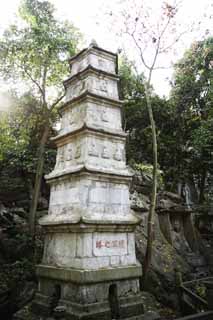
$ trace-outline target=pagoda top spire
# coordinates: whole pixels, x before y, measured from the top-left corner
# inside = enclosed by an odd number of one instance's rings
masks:
[[[98,47],[97,41],[94,39],[92,39],[89,45],[89,47]]]

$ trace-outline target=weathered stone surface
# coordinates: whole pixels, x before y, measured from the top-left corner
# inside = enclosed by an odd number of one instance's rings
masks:
[[[51,314],[56,306],[64,306],[66,310],[66,319],[79,320],[126,318],[139,315],[143,310],[140,294],[139,279],[142,273],[142,269],[135,256],[135,245],[134,230],[140,219],[130,210],[129,190],[131,173],[126,165],[125,152],[125,139],[126,135],[121,129],[121,105],[118,94],[116,68],[117,59],[115,55],[95,47],[84,51],[74,59],[70,60],[72,70],[70,78],[64,82],[66,90],[66,102],[62,109],[62,124],[60,134],[54,139],[57,146],[57,156],[55,169],[46,177],[50,184],[51,189],[48,215],[40,219],[40,223],[46,230],[44,253],[42,263],[37,269],[39,280],[39,290],[33,304],[33,311],[40,315]]]
[[[64,141],[65,144],[59,146],[58,151],[55,168],[51,174],[47,176],[48,179],[52,178],[56,173],[60,172],[64,174],[67,170],[72,171],[76,171],[80,166],[84,166],[90,168],[94,170],[104,171],[114,173],[126,175],[130,175],[126,167],[125,160],[125,153],[124,151],[125,141],[124,137],[108,136],[102,133],[95,133],[90,130],[84,130],[69,138],[68,141]]]
[[[134,233],[114,233],[110,232],[104,233],[94,233],[53,233],[46,236],[44,249],[43,264],[44,264],[62,267],[68,267],[76,269],[87,269],[96,270],[117,265],[116,266],[137,265],[135,254]]]
[[[76,56],[70,59],[71,76],[72,76],[80,72],[88,67],[89,65],[97,69],[110,73],[116,74],[116,58],[117,60],[116,54],[112,54],[111,52],[107,52],[106,50],[101,50],[97,47],[91,46],[87,49],[85,49]]]
[[[65,83],[66,91],[66,102],[82,94],[87,91],[88,91],[94,94],[113,99],[119,99],[117,87],[117,83],[119,79],[118,76],[111,74],[102,74],[97,70],[90,67],[81,72],[78,76],[74,76]]]
[[[61,128],[59,136],[71,132],[78,130],[84,126],[96,129],[96,130],[100,129],[106,132],[113,132],[118,134],[122,134],[121,121],[121,103],[118,101],[109,101],[105,98],[99,99],[95,96],[88,93],[83,95],[80,101],[76,101],[65,104],[61,112],[62,113]]]
[[[37,271],[38,276],[42,278],[52,279],[60,281],[83,284],[96,283],[108,281],[123,280],[135,278],[138,282],[137,278],[142,275],[142,268],[138,262],[137,265],[122,267],[118,267],[114,268],[112,267],[102,268],[99,270],[92,270],[84,269],[86,270],[79,269],[77,270],[69,268],[58,268],[53,266],[39,265]],[[44,286],[42,291],[45,289]],[[108,294],[107,292],[104,294]]]
[[[91,174],[87,173],[86,175],[67,177],[58,181],[53,181],[51,184],[51,191],[49,209],[49,214],[40,220],[41,225],[60,223],[76,223],[82,221],[92,223],[107,223],[111,224],[118,223],[118,224],[123,223],[136,224],[139,220],[135,216],[130,209],[129,192],[129,181],[119,177],[108,177],[104,175]]]

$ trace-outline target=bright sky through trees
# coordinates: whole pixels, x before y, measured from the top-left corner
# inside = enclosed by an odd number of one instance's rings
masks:
[[[58,18],[71,20],[77,28],[78,27],[85,37],[86,45],[93,39],[97,40],[98,45],[109,50],[115,51],[118,49],[119,43],[114,30],[109,31],[108,20],[106,12],[111,10],[115,12],[122,3],[122,0],[68,0],[49,0],[56,7]],[[189,25],[193,23],[196,23],[198,27],[192,34],[185,35],[180,44],[176,53],[176,55],[172,60],[176,60],[180,58],[185,50],[186,50],[195,39],[198,39],[205,35],[206,30],[210,30],[208,36],[212,35],[213,31],[212,24],[213,19],[208,19],[212,15],[213,18],[213,0],[181,0],[181,6],[180,23],[184,25]],[[0,33],[10,24],[14,22],[16,13],[20,4],[21,0],[9,0],[2,2],[0,13]],[[172,71],[171,69],[165,70],[166,69],[157,71],[153,79],[153,84],[157,93],[161,95],[165,94],[167,95],[169,91],[169,80],[171,77]],[[159,3],[165,2],[161,0],[150,0],[149,4],[153,9],[153,16],[156,11],[156,7],[159,7]]]

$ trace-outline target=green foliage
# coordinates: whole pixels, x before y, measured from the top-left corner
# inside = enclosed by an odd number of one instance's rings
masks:
[[[71,24],[67,22],[60,22],[55,19],[53,6],[47,1],[29,0],[24,0],[19,10],[22,21],[22,27],[15,25],[11,25],[4,33],[0,41],[0,71],[5,79],[21,79],[27,81],[27,86],[31,85],[40,95],[41,91],[45,91],[46,87],[54,86],[55,91],[57,86],[61,89],[62,81],[68,73],[68,68],[65,61],[69,56],[74,54],[80,35],[76,28]]]
[[[143,76],[136,77],[129,62],[125,59],[123,59],[120,69],[121,83],[120,90],[122,99],[124,99],[123,114],[123,123],[124,129],[128,132],[127,145],[127,159],[129,163],[152,163],[152,133],[147,109]],[[154,115],[158,140],[158,162],[160,169],[166,172],[165,179],[168,180],[167,173],[169,173],[168,168],[173,166],[173,160],[171,157],[171,150],[174,149],[176,136],[174,134],[175,123],[173,119],[173,107],[169,104],[167,100],[159,98],[153,91],[150,97]]]
[[[193,43],[188,51],[187,50],[183,57],[175,66],[174,82],[170,101],[173,106],[176,125],[175,129],[177,138],[176,143],[176,147],[174,151],[175,156],[178,160],[178,168],[176,175],[188,178],[193,181],[196,180],[200,189],[200,194],[203,195],[208,168],[205,163],[203,148],[213,142],[213,129],[212,125],[213,117],[213,110],[212,106],[213,100],[213,38],[209,38],[205,40]],[[200,202],[204,200],[202,195]]]
[[[20,23],[16,25],[12,25],[6,29],[0,39],[0,73],[5,81],[14,82],[13,89],[16,88],[18,95],[18,101],[13,103],[14,107],[13,113],[6,115],[2,121],[3,128],[0,134],[0,140],[5,141],[0,157],[1,161],[1,166],[14,166],[20,170],[24,176],[31,174],[30,181],[35,178],[32,204],[33,204],[30,216],[34,217],[37,206],[43,171],[49,171],[52,167],[55,151],[51,146],[49,140],[53,130],[51,128],[57,116],[55,108],[64,96],[64,91],[62,80],[69,74],[68,65],[65,60],[75,53],[77,45],[80,40],[81,36],[77,29],[71,24],[66,21],[62,22],[57,20],[54,16],[54,8],[51,3],[47,1],[31,0],[23,0],[19,11]]]
[[[201,298],[206,299],[206,288],[204,284],[200,283],[199,283],[195,286],[195,290],[196,294],[198,294]]]
[[[31,281],[36,279],[35,272],[35,265],[27,259],[22,259],[18,261],[17,261],[13,264],[5,264],[1,266],[1,268],[0,273],[2,277],[2,281],[0,281],[0,285],[1,289],[13,289],[17,286],[23,285],[23,281],[29,280]]]
[[[192,146],[194,149],[195,150],[201,154],[203,150],[203,147],[209,145],[213,145],[213,132],[212,134],[213,127],[213,122],[210,118],[210,120],[201,120],[200,122],[200,126],[194,130],[193,130],[191,135],[192,139]]]
[[[190,49],[186,51],[183,58],[176,64],[175,69],[175,76],[174,85],[172,93],[172,97],[178,106],[178,110],[182,111],[186,113],[188,112],[192,115],[202,117],[200,118],[205,118],[208,116],[208,112],[212,114],[212,108],[211,108],[213,96],[213,89],[212,85],[213,77],[213,38],[209,38],[203,41],[193,43]]]
[[[43,123],[40,102],[28,92],[21,97],[15,96],[11,97],[11,106],[9,110],[1,113],[0,124],[0,142],[1,146],[0,151],[0,168],[9,167],[14,168],[26,174],[33,174],[36,170],[37,156],[37,150],[41,136],[41,131]],[[55,148],[54,150],[50,143],[45,152],[46,161],[45,172],[49,172],[53,165],[55,154]],[[52,119],[55,120],[55,115],[52,113]]]
[[[139,171],[144,175],[148,176],[151,180],[152,179],[153,165],[149,164],[139,163],[135,163],[133,166],[133,168]],[[161,189],[164,187],[163,172],[163,171],[158,169],[157,172],[157,174],[158,188]]]

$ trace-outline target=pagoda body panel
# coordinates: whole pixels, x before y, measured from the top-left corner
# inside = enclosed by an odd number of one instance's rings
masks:
[[[78,130],[84,126],[96,129],[103,130],[106,132],[113,132],[116,134],[122,134],[121,121],[121,102],[116,100],[110,100],[94,95],[90,92],[86,91],[77,99],[67,102],[61,110],[62,118],[62,122],[60,134],[61,135]]]
[[[142,303],[140,298],[139,279],[141,275],[141,267],[136,258],[134,230],[139,221],[130,209],[129,190],[131,179],[131,173],[126,165],[125,150],[125,142],[126,134],[122,131],[121,120],[121,111],[122,103],[119,99],[117,83],[119,79],[117,75],[117,56],[96,46],[91,46],[70,59],[71,75],[64,83],[66,90],[66,100],[60,111],[62,117],[60,133],[54,138],[57,148],[57,154],[55,168],[46,178],[50,186],[50,198],[48,215],[39,220],[45,231],[45,242],[42,262],[37,269],[39,280],[39,289],[33,304],[34,312],[41,316],[53,313],[53,306],[64,306],[66,310],[66,319],[125,319],[142,313]],[[54,305],[51,299],[57,300]]]

